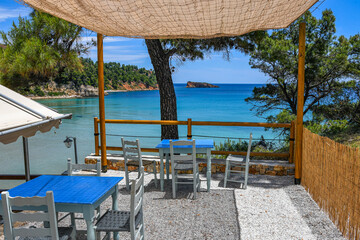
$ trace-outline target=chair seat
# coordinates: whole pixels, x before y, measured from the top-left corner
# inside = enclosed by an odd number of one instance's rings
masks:
[[[245,163],[246,158],[244,156],[236,155],[230,155],[226,158],[226,162],[227,161],[238,163]]]
[[[66,240],[71,239],[71,234],[73,230],[73,228],[71,227],[58,227],[59,239],[60,240]],[[21,237],[17,240],[51,240],[51,237]]]
[[[174,170],[193,170],[193,165],[192,163],[188,163],[184,164],[185,163],[178,164],[180,163],[176,163],[174,167]]]
[[[104,215],[100,217],[100,218],[96,224],[96,231],[112,232],[113,231],[130,231],[130,213],[131,212],[127,211],[108,210]],[[135,226],[138,227],[141,221],[142,217],[142,212],[141,209],[135,218]]]
[[[139,167],[139,161],[128,161],[127,166],[132,166]],[[143,166],[148,166],[153,164],[155,162],[148,160],[142,160]]]

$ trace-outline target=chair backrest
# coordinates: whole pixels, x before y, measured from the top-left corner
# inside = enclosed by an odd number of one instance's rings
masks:
[[[193,163],[194,166],[196,166],[196,149],[195,140],[190,141],[186,140],[180,140],[174,141],[170,140],[170,153],[171,163],[173,164],[177,162],[186,163],[186,162],[191,163]],[[177,147],[189,147],[191,150],[191,152],[185,154],[181,154],[175,155],[176,153],[177,152],[173,149]]]
[[[4,223],[5,237],[12,240],[17,236],[24,237],[51,237],[51,239],[59,239],[57,225],[53,192],[47,191],[45,197],[10,197],[8,192],[3,192],[1,193]],[[51,228],[35,228],[15,227],[14,224],[16,222],[45,222],[43,221],[49,222]],[[31,212],[24,211],[19,212],[17,210],[31,210]],[[16,212],[12,211],[16,210]]]
[[[68,171],[67,169],[68,176],[72,176],[73,174],[73,170],[96,170],[96,176],[101,176],[101,166],[100,159],[99,161],[98,159],[96,164],[76,164],[72,163],[72,162],[71,158],[68,158],[68,164],[67,162]],[[83,173],[81,175],[90,175],[92,174],[87,174]]]
[[[246,158],[246,162],[247,164],[250,160],[250,156],[252,143],[252,133],[250,133],[249,141],[248,146]]]
[[[132,180],[131,183],[131,192],[130,213],[130,227],[131,235],[132,235],[131,239],[138,239],[138,234],[144,233],[143,232],[143,212],[142,208],[143,204],[144,184],[144,167],[142,166],[139,170],[139,176],[136,180]],[[139,224],[141,224],[141,226],[137,226],[136,217],[138,214],[142,214],[137,218],[141,220]]]
[[[125,140],[124,138],[121,138],[122,143],[122,147],[124,158],[125,163],[126,165],[128,161],[138,161],[139,163],[139,167],[143,166],[142,163],[142,158],[140,144],[138,139],[137,139],[134,141]]]

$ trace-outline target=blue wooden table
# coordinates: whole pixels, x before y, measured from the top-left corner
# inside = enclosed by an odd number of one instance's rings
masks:
[[[118,183],[124,178],[120,177],[106,177],[84,176],[65,176],[43,175],[39,177],[18,186],[9,190],[10,196],[15,197],[19,196],[23,197],[44,196],[46,195],[46,191],[53,191],[54,196],[55,208],[57,212],[64,212],[83,213],[83,215],[87,225],[87,239],[95,239],[94,222],[94,211],[100,204],[110,196],[112,196],[112,206],[115,211],[118,207],[117,201],[118,197]],[[3,211],[1,204],[0,205],[0,215],[2,215]]]
[[[214,143],[212,139],[198,139],[196,140],[195,141],[196,149],[196,153],[199,154],[206,154],[207,162],[207,189],[208,193],[210,190],[211,176],[211,150],[214,146]],[[166,167],[167,179],[169,179],[169,158],[168,156],[170,152],[170,144],[169,139],[164,139],[155,147],[159,149],[160,163],[160,183],[161,191],[164,191],[164,166],[163,162],[164,154],[166,154]],[[174,152],[177,153],[190,153],[192,150],[192,146],[175,146],[174,148]],[[172,141],[176,141],[178,140],[174,140]],[[191,141],[193,140],[189,140],[187,141]]]

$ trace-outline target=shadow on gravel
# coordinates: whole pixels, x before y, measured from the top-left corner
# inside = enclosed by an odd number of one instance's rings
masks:
[[[193,196],[192,185],[180,185],[178,190],[176,199],[172,199],[172,191],[171,180],[165,180],[164,189],[163,193],[156,187],[153,180],[145,186],[144,203],[144,215],[146,239],[155,239],[159,240],[164,239],[211,239],[236,240],[240,239],[240,234],[238,222],[234,191],[232,190],[222,190],[212,189],[211,192],[206,192],[205,185],[203,185],[201,191],[197,193],[197,199],[193,201]],[[129,204],[130,194],[126,187],[119,190],[120,195],[119,200],[119,209],[127,209]],[[125,234],[120,237],[126,237]]]
[[[176,193],[176,199],[186,199],[193,200],[193,185],[191,184],[183,185],[179,184],[178,186],[178,190]],[[165,199],[163,200],[169,199],[173,199],[172,194],[172,181],[170,178],[169,180],[165,179],[164,182],[164,191],[162,197],[159,199]],[[148,192],[160,192],[160,187],[158,182],[158,187],[155,187],[155,185],[154,180],[151,180],[148,185],[145,186],[145,193]],[[202,184],[202,188],[200,188],[200,192],[197,193],[207,192],[204,184]]]
[[[292,187],[284,187],[284,190],[290,198],[292,203],[296,208],[298,212],[311,230],[314,235],[318,239],[327,240],[344,239],[341,233],[335,226],[327,216],[312,199],[311,197],[302,186],[297,185],[297,186],[292,185]]]
[[[249,175],[248,182],[248,186],[255,187],[257,187],[267,189],[272,189],[283,188],[288,186],[292,186],[294,183],[294,177],[292,176],[279,176],[259,175]]]
[[[283,188],[284,187],[293,185],[294,181],[294,177],[292,176],[279,176],[259,175],[255,175],[249,174],[248,181],[248,186],[269,189]],[[224,187],[224,174],[220,174],[218,173],[212,175],[212,179],[218,181],[219,181],[218,187]],[[232,182],[228,182],[227,184],[227,188],[238,188],[243,187],[241,183]],[[236,180],[240,180],[239,176],[233,175],[232,178]]]

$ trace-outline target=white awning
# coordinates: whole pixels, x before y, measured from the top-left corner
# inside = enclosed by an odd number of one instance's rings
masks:
[[[236,36],[258,30],[285,28],[293,22],[319,0],[194,0],[16,0],[23,2],[40,11],[45,12],[104,35],[113,36],[120,36],[136,38],[163,38],[211,38],[225,36]]]
[[[62,118],[71,118],[72,114],[61,114],[37,102],[19,94],[1,85],[0,86],[0,142],[7,144],[16,141],[20,136],[29,137],[35,135],[37,131],[45,132],[49,131],[53,127],[58,128]]]

